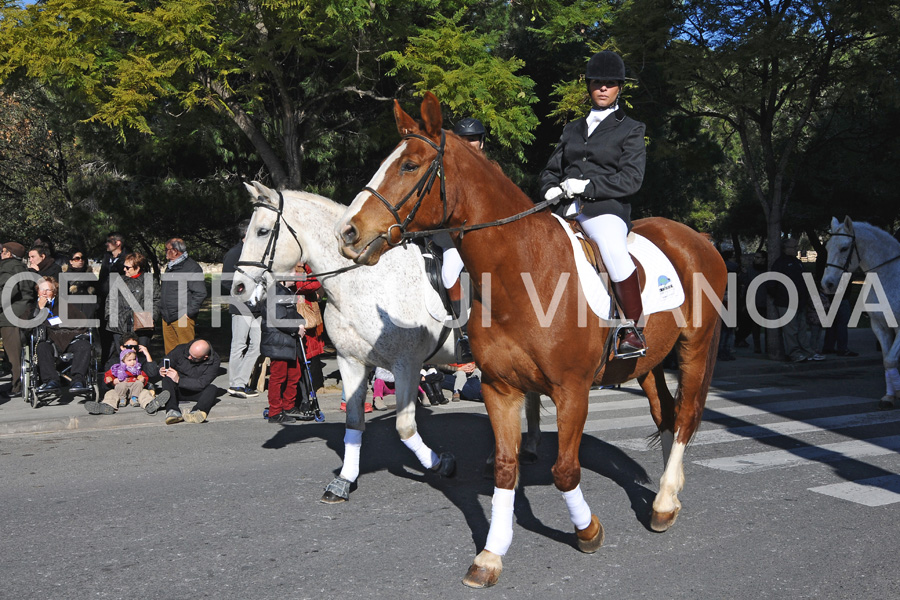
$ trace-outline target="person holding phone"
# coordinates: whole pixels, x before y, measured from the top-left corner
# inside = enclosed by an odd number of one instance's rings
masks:
[[[203,423],[217,400],[218,389],[213,383],[220,365],[220,358],[207,340],[196,339],[191,342],[178,345],[167,354],[162,361],[162,366],[159,370],[163,391],[169,394],[165,407],[166,411],[166,424],[175,424],[183,421],[191,423]],[[181,401],[197,403],[190,412],[183,414],[178,405]]]

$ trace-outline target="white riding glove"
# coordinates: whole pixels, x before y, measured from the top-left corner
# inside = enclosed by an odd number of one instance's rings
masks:
[[[545,200],[553,202],[558,202],[562,198],[564,194],[563,190],[559,186],[555,186],[550,188],[546,191],[544,196]]]
[[[561,187],[567,198],[572,198],[583,194],[587,186],[590,182],[589,180],[577,179],[567,179],[561,183]]]

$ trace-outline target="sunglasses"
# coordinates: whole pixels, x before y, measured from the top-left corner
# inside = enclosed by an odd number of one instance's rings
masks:
[[[123,347],[128,350],[134,350],[138,349],[138,345],[132,344],[125,344]]]
[[[74,256],[70,259],[73,261],[84,261],[83,256]]]
[[[128,270],[135,269],[136,267],[132,265],[125,265],[124,264],[123,269]]]

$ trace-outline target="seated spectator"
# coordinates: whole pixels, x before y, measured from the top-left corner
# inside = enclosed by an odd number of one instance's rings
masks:
[[[452,401],[456,402],[462,399],[478,401],[483,401],[480,378],[481,372],[474,362],[460,364],[452,364],[440,369],[446,373],[442,385],[443,389],[452,391]]]
[[[89,268],[87,257],[83,250],[76,249],[71,254],[61,278],[61,282],[68,289],[69,300],[73,305],[77,304],[78,308],[91,320],[96,316],[99,290],[98,279]]]
[[[138,360],[138,351],[133,348],[126,348],[120,352],[120,362],[113,364],[104,376],[104,383],[112,388],[107,391],[100,403],[92,401],[85,402],[85,407],[90,414],[114,414],[118,408],[128,405],[144,408],[150,415],[158,411],[160,400],[167,400],[167,392],[162,392],[160,398],[156,398],[154,392],[148,388],[149,377]],[[153,402],[157,405],[150,409]]]
[[[58,282],[62,269],[60,265],[56,263],[54,258],[46,246],[42,245],[36,245],[31,248],[28,253],[28,268],[36,272],[42,277],[51,277]]]
[[[420,372],[421,377],[419,390],[428,400],[431,406],[443,405],[451,402],[443,395],[441,383],[443,380],[443,375],[433,366],[426,364]],[[423,406],[425,404],[423,399]]]
[[[114,347],[121,343],[121,335],[126,332],[133,332],[138,335],[139,344],[149,348],[154,331],[154,326],[140,328],[141,323],[135,323],[135,311],[154,323],[158,322],[160,317],[160,289],[156,281],[147,270],[147,261],[141,253],[128,253],[123,260],[124,276],[114,273],[110,275],[109,293],[105,305],[105,318],[107,330],[112,333]],[[125,288],[137,302],[139,309],[134,309],[125,298]]]
[[[137,360],[142,364],[142,368],[149,378],[149,382],[156,382],[159,378],[159,368],[153,360],[147,347],[139,343],[137,334],[130,332],[122,333],[121,339],[122,343],[118,348],[118,354],[107,362],[104,368],[108,373],[123,351],[132,350],[137,353]],[[148,414],[154,414],[164,406],[169,397],[169,392],[161,391],[150,401],[146,405],[142,405]],[[102,397],[115,387],[105,383],[105,376],[98,384],[98,391]],[[107,412],[92,412],[92,409],[102,411],[103,409],[89,402],[84,404],[90,414],[112,414]],[[117,402],[114,406],[118,406]]]
[[[36,353],[42,385],[36,391],[46,392],[60,389],[60,376],[56,364],[56,354],[68,352],[73,353],[69,391],[78,392],[86,390],[85,379],[90,364],[91,348],[89,340],[83,334],[87,333],[87,328],[73,325],[72,320],[86,321],[86,315],[70,304],[57,300],[58,283],[53,277],[45,277],[37,286],[37,304],[35,316],[44,319],[40,326],[46,331],[42,341],[36,344]]]
[[[183,421],[191,423],[203,423],[217,399],[218,389],[212,382],[218,374],[220,359],[207,340],[197,339],[191,342],[178,345],[167,354],[159,371],[163,391],[168,392],[169,396],[165,405],[166,413],[166,424],[175,424]],[[179,407],[181,401],[197,402],[191,412],[183,415]]]

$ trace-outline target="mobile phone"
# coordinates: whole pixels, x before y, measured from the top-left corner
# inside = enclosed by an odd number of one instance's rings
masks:
[[[163,361],[163,368],[165,369],[169,369],[170,367],[170,359],[166,358],[164,358]]]

